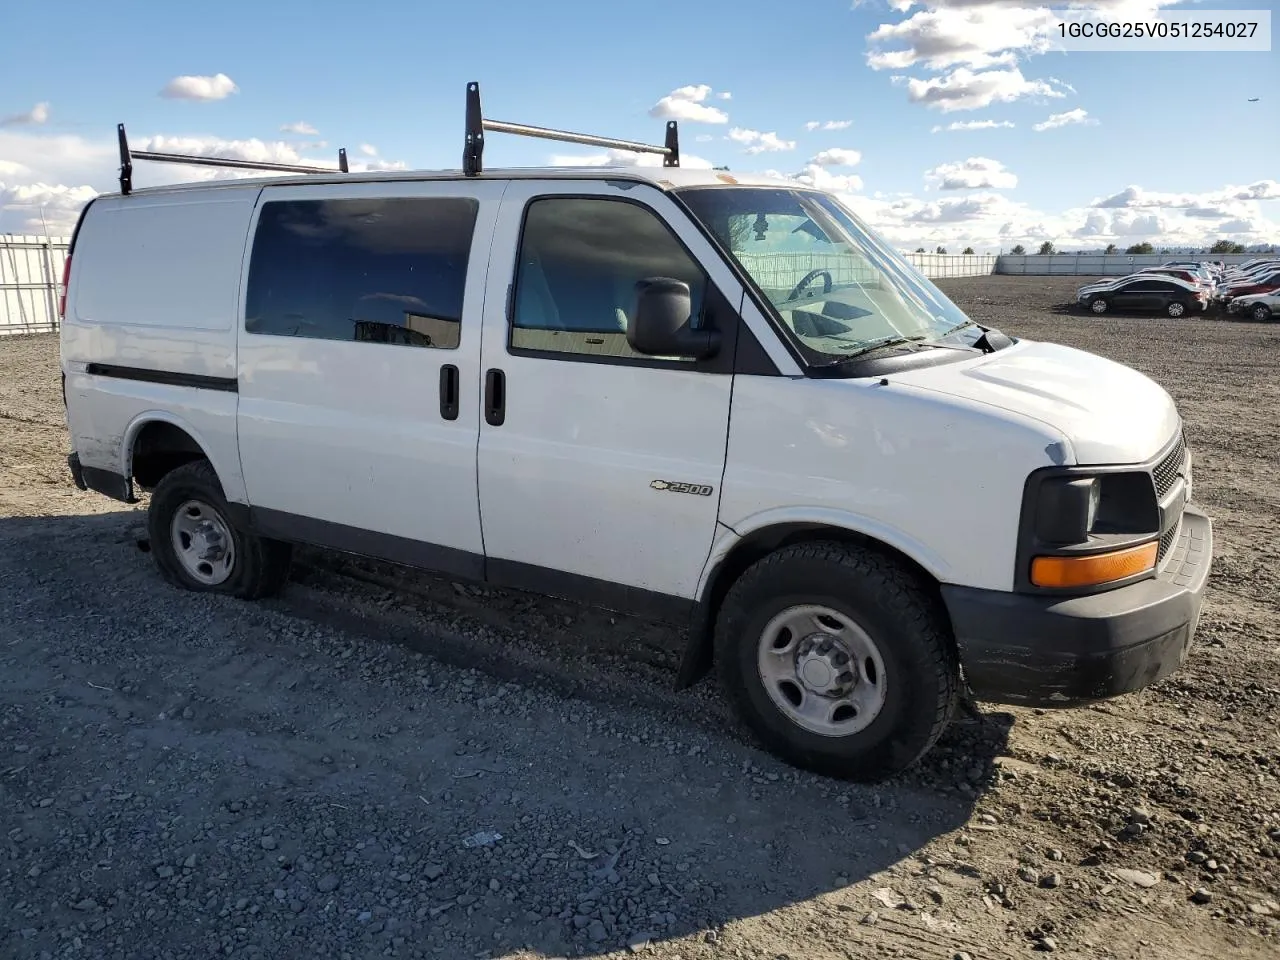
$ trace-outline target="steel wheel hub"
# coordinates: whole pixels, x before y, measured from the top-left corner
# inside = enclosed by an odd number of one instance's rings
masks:
[[[175,512],[171,525],[171,539],[175,555],[186,572],[200,583],[213,586],[223,583],[230,575],[235,563],[234,542],[229,529],[219,513],[209,505],[197,500],[188,500]]]
[[[761,680],[772,702],[786,717],[809,732],[825,736],[848,736],[868,727],[883,707],[886,688],[884,665],[879,650],[864,629],[844,614],[826,605],[802,605],[786,609],[771,620],[759,637],[757,664]]]

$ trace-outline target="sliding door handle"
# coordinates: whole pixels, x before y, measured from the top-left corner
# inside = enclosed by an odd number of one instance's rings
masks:
[[[505,420],[505,374],[501,369],[492,368],[486,372],[485,387],[485,417],[488,424],[494,426],[500,426]]]
[[[441,417],[446,420],[456,420],[459,412],[459,377],[458,368],[452,364],[446,364],[441,367],[439,385],[439,400]]]

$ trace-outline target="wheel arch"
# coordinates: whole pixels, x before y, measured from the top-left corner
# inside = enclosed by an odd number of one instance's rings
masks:
[[[144,490],[154,489],[164,475],[181,465],[199,459],[208,460],[219,478],[225,475],[209,451],[211,447],[188,421],[165,411],[147,411],[135,417],[130,423],[123,438],[121,454],[124,475],[137,481]]]
[[[875,531],[844,518],[796,517],[762,522],[741,535],[731,538],[709,558],[700,584],[677,680],[678,689],[691,686],[707,674],[713,665],[713,635],[719,608],[730,587],[752,564],[779,549],[803,542],[834,541],[869,548],[889,557],[909,571],[938,603],[942,603],[940,585],[948,567],[942,559],[924,547],[887,531]]]

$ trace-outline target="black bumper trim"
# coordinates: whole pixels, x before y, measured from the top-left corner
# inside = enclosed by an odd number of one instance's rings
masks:
[[[1181,666],[1190,650],[1198,624],[1212,557],[1212,523],[1207,514],[1188,504],[1179,538],[1159,576],[1106,592],[1067,598],[1038,596],[943,585],[942,594],[950,615],[967,681],[975,699],[1002,704],[1051,707],[1087,703],[1135,691],[1163,679]]]
[[[82,491],[87,491],[88,487],[84,479],[83,472],[78,454],[72,453],[67,458],[68,464],[75,486]]]
[[[82,466],[78,454],[73,453],[68,456],[68,465],[75,486],[81,490],[96,492],[125,503],[137,503],[131,478],[104,469]]]

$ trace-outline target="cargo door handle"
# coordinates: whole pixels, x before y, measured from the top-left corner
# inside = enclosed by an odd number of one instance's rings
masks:
[[[452,364],[445,364],[440,369],[439,392],[440,414],[446,420],[456,420],[459,412],[459,379],[458,368]]]
[[[488,424],[494,426],[502,425],[505,418],[505,374],[500,369],[492,368],[486,372],[485,391],[485,417]]]

